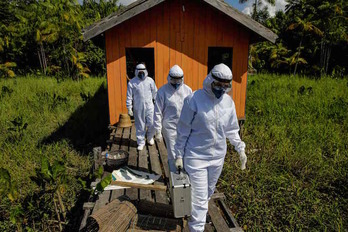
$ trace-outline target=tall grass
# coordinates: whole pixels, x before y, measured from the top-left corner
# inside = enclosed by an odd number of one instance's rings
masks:
[[[317,81],[299,77],[267,75],[248,76],[248,83],[246,113],[246,121],[243,131],[243,140],[247,143],[248,166],[246,171],[240,171],[238,167],[238,158],[230,146],[219,187],[228,197],[229,204],[242,227],[251,231],[347,231],[348,224],[348,80],[324,78]]]
[[[36,176],[36,169],[40,168],[42,157],[47,157],[50,162],[58,161],[63,162],[67,171],[68,185],[63,192],[64,201],[69,211],[73,208],[82,188],[77,178],[84,178],[88,173],[90,167],[89,152],[92,146],[107,138],[97,139],[104,135],[101,131],[107,129],[105,125],[105,110],[107,106],[105,78],[90,78],[79,82],[68,80],[59,82],[52,78],[30,76],[32,77],[19,77],[15,79],[0,79],[0,168],[4,168],[9,171],[12,181],[18,184],[19,200],[15,202],[23,207],[23,221],[19,223],[24,227],[32,228],[36,226],[37,230],[46,221],[51,220],[49,210],[42,207],[50,207],[53,205],[36,205],[33,199],[33,193],[38,191],[38,187],[33,180]],[[13,229],[13,223],[9,222],[11,215],[11,207],[15,204],[4,197],[0,201],[0,231]],[[103,96],[103,104],[93,99],[97,91],[102,92],[97,96]],[[104,128],[98,128],[101,124],[101,119]],[[29,218],[33,220],[26,223]],[[33,222],[37,219],[42,221]]]
[[[243,129],[243,140],[247,143],[248,166],[246,171],[240,171],[238,158],[230,146],[225,162],[224,169],[217,187],[227,195],[228,203],[241,226],[250,231],[346,231],[348,227],[348,104],[348,80],[337,80],[328,78],[313,80],[297,77],[267,75],[249,76],[247,95],[246,122]],[[55,216],[50,201],[36,201],[33,194],[39,189],[33,180],[42,157],[47,157],[51,163],[55,161],[63,161],[68,173],[68,185],[63,192],[64,202],[67,206],[70,224],[76,223],[73,218],[79,218],[73,212],[83,187],[77,179],[85,177],[90,166],[89,153],[93,146],[100,145],[105,141],[107,133],[106,129],[108,118],[105,80],[100,78],[91,78],[78,82],[67,80],[58,83],[55,79],[31,76],[12,79],[0,80],[0,160],[0,168],[5,168],[10,172],[12,180],[19,186],[20,198],[15,204],[4,197],[0,199],[0,231],[16,230],[15,224],[9,220],[16,213],[22,217],[20,224],[23,228],[41,230],[48,226],[53,230]],[[18,213],[16,204],[22,204],[23,212]]]

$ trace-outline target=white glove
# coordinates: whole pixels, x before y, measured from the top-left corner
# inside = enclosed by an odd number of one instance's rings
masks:
[[[159,141],[163,138],[162,137],[161,131],[156,131],[155,138],[158,142]]]
[[[177,158],[175,161],[175,165],[178,171],[180,168],[182,171],[183,167],[183,162],[182,158]]]
[[[239,157],[241,164],[241,170],[244,170],[246,167],[247,157],[244,151],[243,151],[239,153]]]
[[[133,113],[132,108],[129,108],[128,110],[128,114],[131,116],[133,116]]]

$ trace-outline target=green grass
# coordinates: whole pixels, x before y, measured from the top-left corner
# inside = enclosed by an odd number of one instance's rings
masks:
[[[288,76],[264,75],[248,76],[248,83],[246,113],[246,120],[243,130],[243,139],[246,143],[247,147],[248,162],[246,171],[240,171],[238,157],[229,146],[229,153],[226,157],[224,169],[217,187],[226,194],[229,205],[241,226],[251,231],[347,231],[348,224],[348,83],[346,79],[335,79],[325,78],[317,80]]]
[[[52,204],[42,205],[42,198],[35,200],[35,193],[39,194],[40,189],[33,180],[36,176],[36,169],[41,168],[41,157],[47,157],[50,162],[59,161],[63,162],[67,172],[68,184],[62,192],[64,202],[70,212],[74,211],[73,207],[80,196],[82,187],[77,178],[87,178],[91,164],[89,152],[93,146],[102,145],[106,139],[108,118],[106,84],[105,78],[91,78],[80,81],[65,80],[58,83],[56,79],[32,76],[30,77],[19,77],[15,79],[0,79],[0,167],[8,170],[11,176],[12,181],[18,185],[19,199],[12,203],[5,197],[0,198],[0,231],[14,229],[13,225],[8,220],[11,215],[11,209],[20,204],[24,211],[22,226],[33,228],[32,220],[37,220],[36,225],[37,231],[43,224],[50,225],[49,220],[55,219],[55,215],[50,213]],[[17,119],[19,126],[15,126],[12,121]],[[34,214],[39,214],[44,218],[40,218]],[[71,219],[75,216],[67,214]]]
[[[348,194],[348,81],[325,78],[318,80],[287,76],[260,75],[248,77],[246,120],[243,130],[243,139],[246,143],[248,159],[247,170],[241,171],[236,153],[229,147],[223,172],[218,184],[218,189],[226,194],[228,203],[240,225],[249,231],[346,231],[348,227]],[[57,83],[56,79],[32,76],[0,81],[0,167],[9,170],[12,179],[19,187],[20,198],[13,202],[3,195],[0,200],[0,231],[16,230],[16,226],[9,220],[16,212],[18,206],[22,207],[20,226],[29,231],[35,227],[37,231],[42,231],[47,226],[57,229],[56,224],[50,220],[56,220],[51,198],[40,193],[41,189],[35,183],[36,169],[41,168],[41,157],[47,157],[52,165],[56,160],[64,162],[67,172],[68,184],[63,191],[63,200],[68,209],[68,230],[75,228],[83,199],[83,189],[77,178],[85,179],[91,165],[89,153],[93,147],[105,144],[107,137],[108,112],[105,78],[91,78],[79,82],[68,80]],[[19,126],[15,128],[12,122],[16,117]],[[18,117],[22,117],[21,124]]]

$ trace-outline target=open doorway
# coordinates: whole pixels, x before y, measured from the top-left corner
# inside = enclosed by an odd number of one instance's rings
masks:
[[[154,77],[155,71],[154,73],[155,68],[154,63],[154,48],[126,48],[126,63],[127,75],[131,80],[134,76],[134,72],[135,72],[136,65],[140,63],[144,63],[147,69],[148,73],[149,76],[153,78],[154,82],[155,80],[155,75]]]
[[[231,47],[208,47],[208,74],[214,66],[218,64],[223,63],[229,67],[232,71],[232,64],[233,48]]]

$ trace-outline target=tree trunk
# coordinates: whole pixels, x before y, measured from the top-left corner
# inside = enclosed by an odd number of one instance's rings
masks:
[[[329,73],[328,72],[329,62],[331,54],[331,46],[328,45],[326,49],[327,50],[326,52],[325,67],[325,74]]]
[[[64,58],[66,66],[66,70],[68,74],[69,77],[70,75],[70,70],[69,63],[67,57],[68,57],[66,53],[65,42],[64,38],[63,41],[63,48]]]
[[[46,75],[47,65],[45,54],[44,48],[42,42],[40,45],[40,49],[41,57],[43,68],[44,75]]]
[[[328,71],[330,56],[331,58],[331,46],[325,42],[324,43],[324,39],[322,39],[321,44],[320,64],[321,70],[321,76],[326,75]]]
[[[320,65],[321,71],[320,69],[321,75],[322,77],[324,74],[324,62],[325,58],[324,60],[325,54],[325,45],[324,38],[321,39],[321,44],[320,59]]]
[[[254,20],[258,21],[257,12],[257,8],[258,0],[255,0],[254,5],[253,14],[252,12],[252,17]]]
[[[40,64],[41,69],[43,70],[43,65],[40,53],[39,49],[38,48],[37,52]]]
[[[302,34],[299,46],[298,53],[296,60],[296,62],[293,75],[295,76],[296,74],[298,63],[299,58],[301,50],[302,43],[303,39],[303,35]]]

